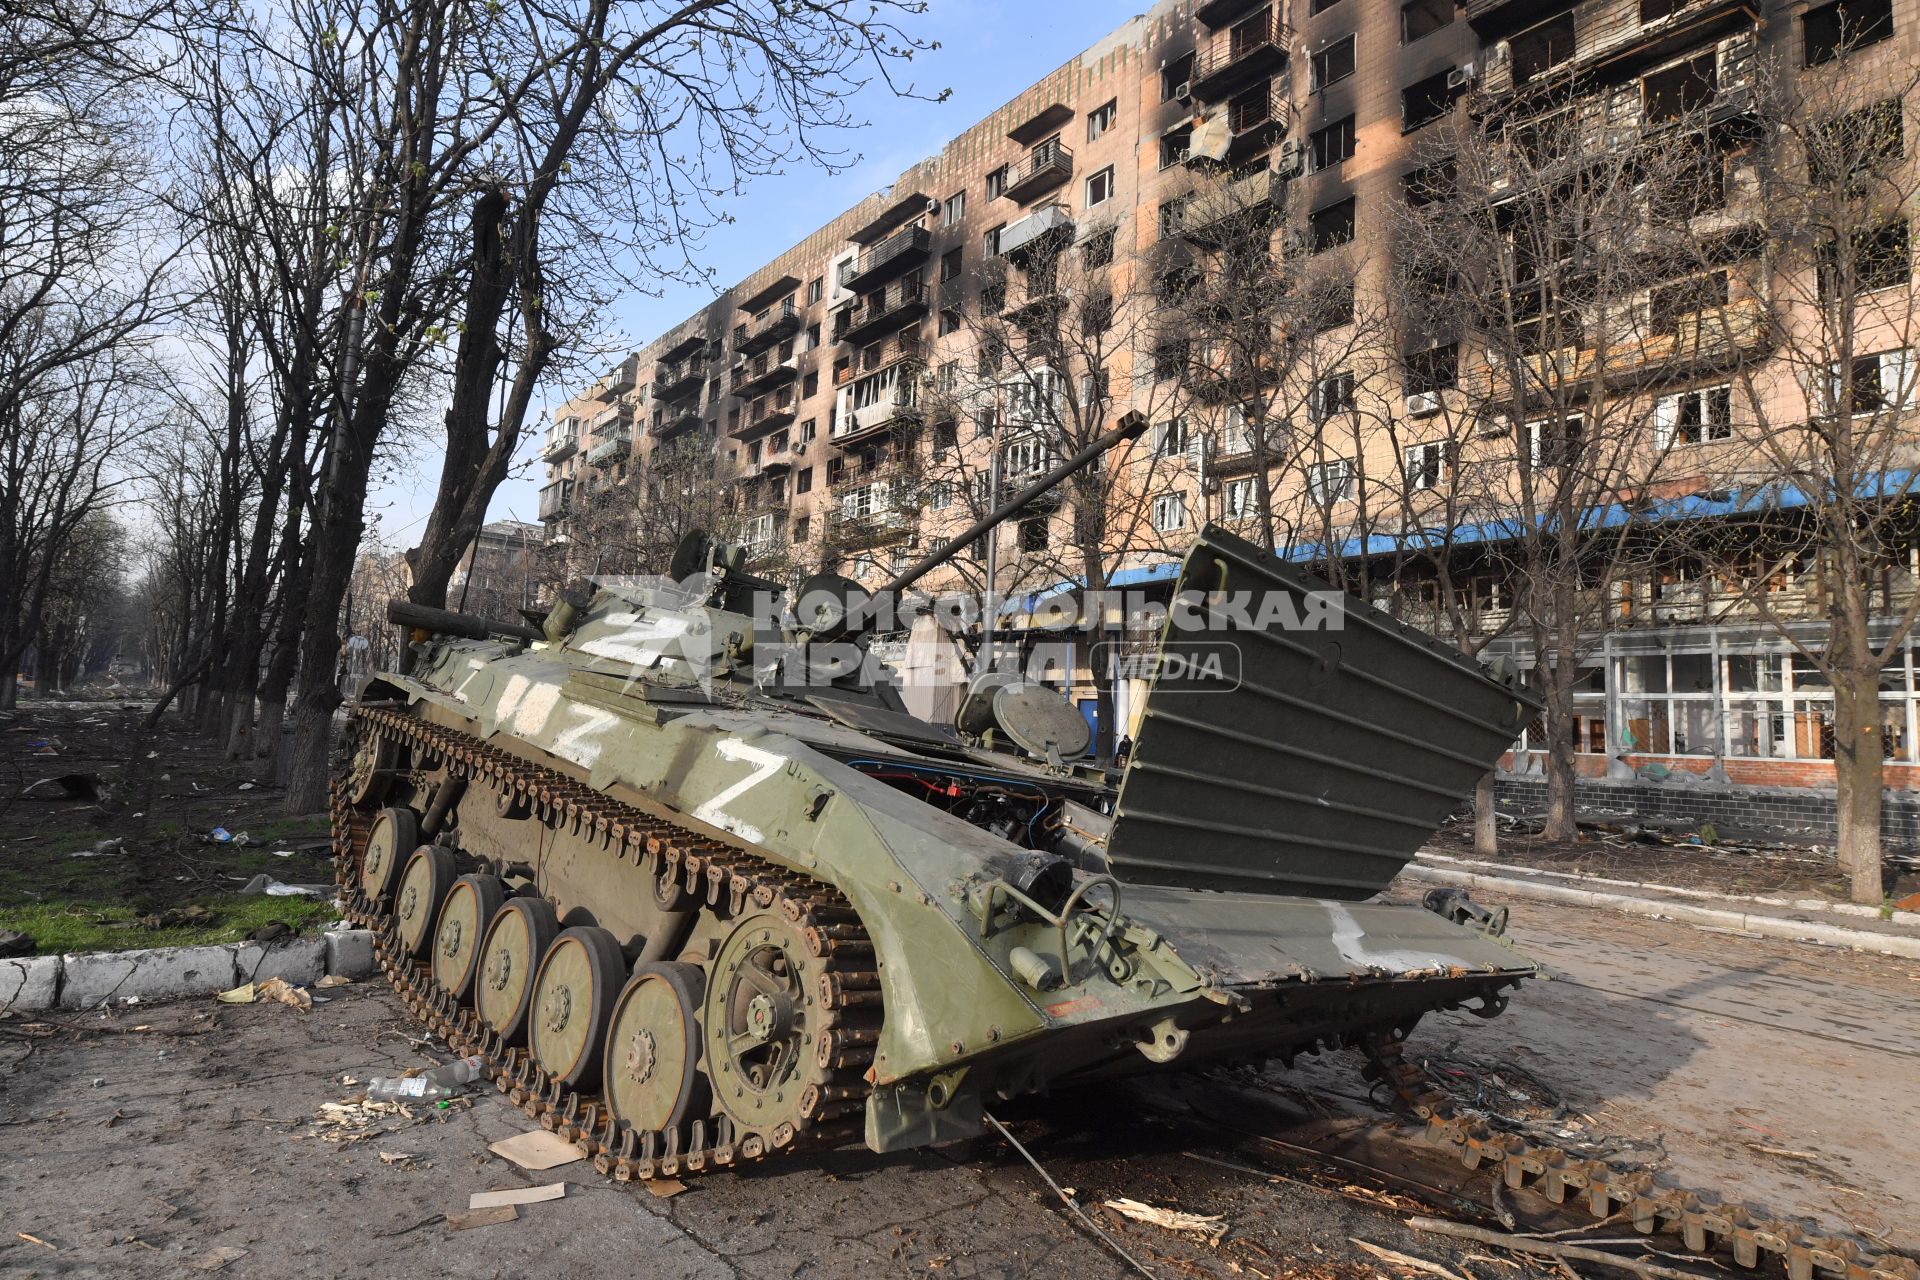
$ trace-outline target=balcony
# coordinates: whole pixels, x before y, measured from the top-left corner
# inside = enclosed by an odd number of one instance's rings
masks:
[[[1047,204],[1008,226],[1000,235],[999,248],[1002,256],[1019,264],[1034,255],[1059,248],[1071,239],[1074,229],[1071,213],[1064,204]]]
[[[1491,45],[1481,83],[1487,94],[1497,97],[1529,85],[1572,80],[1632,87],[1631,81],[1642,72],[1689,51],[1725,41],[1719,60],[1725,81],[1745,80],[1757,51],[1758,5],[1755,0],[1681,0],[1667,16],[1642,25],[1634,14],[1584,25],[1571,56],[1536,71],[1521,84],[1516,85],[1514,60],[1504,38],[1549,15],[1544,9],[1566,9],[1571,5],[1522,5],[1504,0],[1468,0],[1467,18]]]
[[[574,482],[569,479],[554,482],[540,489],[538,499],[538,512],[540,520],[547,522],[563,519],[568,513],[573,493]]]
[[[1198,368],[1190,370],[1188,381],[1189,388],[1196,399],[1202,403],[1225,404],[1250,400],[1278,383],[1278,372],[1266,365],[1234,360],[1224,369]]]
[[[921,420],[921,412],[917,405],[917,397],[912,384],[902,387],[898,386],[882,391],[863,407],[853,408],[850,393],[842,392],[841,405],[830,438],[835,444],[846,445],[876,438],[892,430],[918,425]]]
[[[886,289],[860,298],[836,314],[833,327],[833,339],[837,342],[863,343],[878,335],[901,327],[925,316],[930,308],[929,291],[919,279],[898,281]]]
[[[930,234],[924,226],[914,225],[895,233],[863,254],[858,261],[843,264],[839,282],[841,287],[857,293],[867,293],[926,263],[930,253]]]
[[[623,428],[615,434],[596,436],[595,442],[585,453],[586,464],[593,467],[607,467],[626,459],[630,452],[631,440],[627,432]]]
[[[1214,32],[1232,25],[1258,9],[1268,6],[1271,0],[1209,0],[1195,8],[1194,17]]]
[[[576,452],[579,438],[577,430],[568,429],[549,433],[542,449],[541,456],[543,461],[550,464],[556,464],[564,461]]]
[[[1228,165],[1236,165],[1268,147],[1287,127],[1290,107],[1281,81],[1275,80],[1233,100],[1227,107],[1230,139],[1226,156]]]
[[[793,354],[783,359],[775,359],[773,352],[764,352],[752,360],[741,362],[733,371],[733,394],[742,398],[750,398],[796,379],[799,374],[802,357]]]
[[[729,427],[729,434],[738,439],[748,439],[789,425],[795,420],[797,405],[790,391],[777,395],[763,397],[747,405],[740,414],[739,420]]]
[[[919,359],[923,346],[914,335],[899,332],[890,340],[872,344],[860,352],[858,359],[841,381],[849,380],[856,374],[862,377],[881,372],[903,361]]]
[[[670,404],[697,395],[705,379],[704,367],[697,361],[689,361],[681,364],[662,364],[657,368],[654,385],[656,398],[662,402]]]
[[[836,506],[828,511],[828,538],[843,550],[858,550],[900,542],[914,532],[914,518],[908,513],[887,508],[874,509],[863,513]]]
[[[1204,102],[1222,101],[1259,78],[1270,76],[1286,64],[1289,28],[1269,6],[1223,33],[1216,33],[1210,42],[1197,51],[1191,87],[1195,99]]]
[[[704,420],[695,408],[689,407],[667,409],[655,415],[652,426],[652,434],[659,439],[669,439],[702,425]]]
[[[1252,172],[1236,176],[1217,186],[1197,192],[1181,217],[1180,232],[1189,242],[1210,248],[1221,248],[1249,233],[1265,229],[1284,207],[1286,183],[1280,174],[1263,165]]]
[[[1024,161],[1011,172],[1003,195],[1021,205],[1030,203],[1041,195],[1067,182],[1073,175],[1073,157],[1070,149],[1056,141],[1035,148]]]
[[[736,353],[742,356],[751,356],[767,349],[800,330],[803,315],[791,298],[786,298],[782,303],[755,322],[747,336],[736,343]]]

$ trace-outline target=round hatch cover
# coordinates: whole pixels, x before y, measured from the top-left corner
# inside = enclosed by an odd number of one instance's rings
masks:
[[[1050,746],[1063,761],[1077,759],[1088,755],[1092,744],[1091,728],[1078,709],[1059,692],[1040,684],[1021,682],[1003,686],[993,693],[994,716],[1000,727],[1021,747],[1038,758],[1047,758]]]

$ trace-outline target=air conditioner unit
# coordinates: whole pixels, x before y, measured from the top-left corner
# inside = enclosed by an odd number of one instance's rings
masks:
[[[1182,82],[1174,90],[1173,97],[1184,103],[1190,102],[1192,96],[1190,82]]]
[[[805,441],[791,446],[791,451],[794,456],[805,456],[808,451],[808,445]]]
[[[1306,146],[1301,140],[1290,139],[1283,142],[1279,150],[1274,171],[1284,177],[1297,176],[1305,166]]]
[[[1471,84],[1475,77],[1475,65],[1469,62],[1449,71],[1447,77],[1447,88],[1452,89],[1464,88]]]
[[[1218,493],[1223,485],[1219,477],[1207,476],[1202,479],[1202,488],[1204,493],[1211,494]]]
[[[1412,417],[1427,417],[1438,413],[1442,407],[1440,395],[1436,392],[1421,392],[1408,394],[1405,402],[1407,414]]]

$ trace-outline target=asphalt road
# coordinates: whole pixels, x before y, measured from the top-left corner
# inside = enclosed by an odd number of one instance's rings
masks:
[[[277,1005],[230,1007],[202,1001],[81,1016],[48,1031],[0,1020],[0,1273],[158,1276],[218,1265],[220,1275],[643,1275],[655,1278],[921,1275],[1106,1277],[1131,1273],[1058,1205],[1032,1170],[998,1139],[884,1158],[853,1149],[697,1180],[669,1199],[599,1179],[584,1162],[529,1174],[488,1153],[487,1144],[532,1126],[493,1093],[360,1141],[329,1141],[320,1108],[354,1094],[340,1079],[423,1062],[410,1019],[384,987],[363,983],[307,1013]],[[1569,909],[1529,906],[1515,914],[1515,943],[1555,969],[1496,1020],[1436,1017],[1415,1036],[1415,1049],[1523,1064],[1564,1096],[1583,1140],[1609,1135],[1664,1153],[1676,1179],[1920,1248],[1920,1158],[1907,1123],[1920,1052],[1920,971],[1910,964]],[[1101,1214],[1117,1239],[1155,1275],[1336,1277],[1385,1274],[1350,1238],[1460,1265],[1457,1252],[1402,1225],[1413,1207],[1339,1167],[1290,1165],[1279,1142],[1333,1142],[1418,1182],[1447,1177],[1371,1114],[1351,1056],[1338,1054],[1281,1074],[1063,1094],[1024,1105],[1008,1122],[1052,1174],[1090,1206],[1118,1196],[1221,1218],[1229,1233],[1216,1247]],[[470,1192],[565,1181],[565,1198],[522,1207],[516,1221],[453,1232],[442,1215],[465,1208]],[[1475,1261],[1474,1280],[1526,1273]]]

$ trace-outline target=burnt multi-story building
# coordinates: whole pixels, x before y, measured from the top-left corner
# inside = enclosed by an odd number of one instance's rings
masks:
[[[1310,556],[1372,556],[1399,534],[1362,518],[1365,485],[1429,488],[1459,457],[1437,428],[1469,393],[1477,357],[1441,333],[1405,333],[1394,308],[1398,212],[1437,168],[1431,139],[1469,112],[1523,114],[1525,96],[1597,121],[1589,146],[1603,150],[1683,116],[1713,136],[1738,139],[1765,62],[1790,79],[1844,76],[1887,85],[1920,61],[1920,2],[1898,0],[1167,0],[1106,35],[893,182],[830,220],[555,412],[543,452],[550,471],[539,514],[560,535],[577,496],[621,482],[682,437],[702,442],[737,497],[744,539],[756,550],[873,579],[965,523],[949,482],[928,482],[930,458],[1006,484],[1047,460],[1018,437],[1016,404],[1062,395],[1055,383],[1093,376],[1112,390],[1110,419],[1132,406],[1164,419],[1119,468],[1135,481],[1148,535],[1116,552],[1106,586],[1163,584],[1183,540],[1207,520],[1245,521],[1263,470],[1268,509],[1297,500],[1323,523]],[[1705,580],[1668,566],[1628,584],[1592,652],[1576,730],[1583,771],[1600,774],[1612,755],[1722,772],[1736,781],[1809,783],[1831,777],[1831,699],[1778,632]],[[991,367],[974,318],[1053,306],[1057,294],[1094,288],[1092,270],[1145,297],[1207,278],[1252,233],[1279,263],[1351,280],[1348,311],[1377,321],[1332,366],[1293,371],[1301,416],[1371,415],[1345,451],[1250,450],[1233,378],[1220,370],[1189,376],[1187,353],[1209,346],[1205,312],[1175,341],[1140,330],[1101,369],[997,379],[998,396],[955,386]],[[1740,447],[1723,364],[1701,359],[1665,366],[1669,386],[1642,389],[1660,446]],[[1901,786],[1919,733],[1911,655],[1889,669],[1885,739]],[[1072,533],[1066,503],[1001,531],[1004,564]],[[1498,631],[1518,586],[1493,571],[1460,575],[1477,625]],[[1911,403],[1912,343],[1895,324],[1864,375]],[[1698,288],[1717,284],[1646,289],[1639,315],[1700,333]],[[1728,325],[1722,344],[1763,368],[1780,327]],[[1544,426],[1506,467],[1539,467],[1571,426]],[[1744,182],[1736,146],[1707,183],[1730,208]],[[1820,613],[1817,582],[1790,567],[1780,590],[1803,593],[1810,628]],[[1421,584],[1394,580],[1382,595],[1421,618]],[[1890,611],[1912,592],[1912,563],[1885,592]],[[1738,318],[1747,299],[1721,281],[1718,307]],[[1217,208],[1270,212],[1268,218],[1232,224]],[[1091,673],[1060,672],[1084,703]],[[1080,270],[1057,278],[1051,264],[1072,253]],[[1032,583],[995,580],[997,591],[1033,590]],[[1159,386],[1190,383],[1187,404]],[[1895,101],[1896,135],[1913,104]],[[1133,713],[1122,681],[1120,725]],[[1500,641],[1526,663],[1524,642]]]

